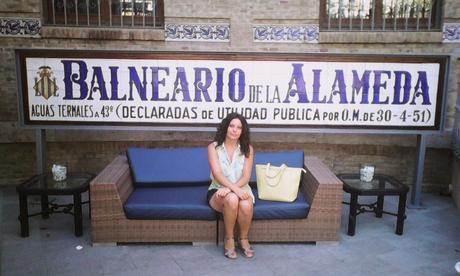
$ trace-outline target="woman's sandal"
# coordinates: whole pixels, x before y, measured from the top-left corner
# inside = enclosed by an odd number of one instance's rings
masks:
[[[245,257],[250,258],[252,258],[254,255],[254,251],[250,245],[249,248],[244,248],[242,245],[241,247],[242,251]],[[241,240],[248,240],[248,238],[240,238],[240,246],[241,244]]]
[[[237,257],[237,255],[235,247],[234,247],[231,249],[229,249],[225,248],[225,243],[224,245],[224,256],[230,259],[236,259]],[[228,241],[226,240],[232,240],[234,239],[232,236],[231,238],[227,238],[224,240]]]

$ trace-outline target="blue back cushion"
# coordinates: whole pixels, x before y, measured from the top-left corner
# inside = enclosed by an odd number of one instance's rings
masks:
[[[202,147],[198,148],[149,149],[143,148],[130,148],[126,151],[135,187],[154,187],[177,186],[201,186],[210,184],[210,171],[207,153],[207,148]]]
[[[280,166],[285,163],[287,166],[292,167],[303,168],[304,162],[304,152],[299,150],[295,151],[291,151],[271,152],[255,152],[254,162],[252,171],[251,176],[250,182],[256,182],[256,175],[255,164],[265,164],[269,163],[275,166]]]

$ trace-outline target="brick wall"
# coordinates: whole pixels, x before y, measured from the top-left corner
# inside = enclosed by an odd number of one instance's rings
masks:
[[[0,157],[0,185],[16,185],[35,172],[35,161],[34,130],[18,128],[17,90],[14,49],[23,48],[114,50],[171,51],[202,51],[319,53],[434,54],[446,54],[451,55],[446,112],[446,131],[439,135],[430,135],[425,165],[424,189],[435,191],[445,189],[451,183],[452,163],[450,144],[455,115],[455,105],[459,91],[460,67],[457,59],[460,55],[459,44],[440,42],[441,33],[420,34],[403,32],[387,34],[351,33],[340,34],[320,33],[319,43],[253,43],[252,25],[257,24],[317,24],[319,16],[319,1],[307,0],[232,1],[168,0],[165,4],[165,23],[229,23],[231,27],[230,42],[219,43],[163,41],[163,31],[127,30],[103,30],[43,27],[41,38],[14,37],[0,37]],[[336,173],[356,172],[362,162],[376,164],[377,172],[390,174],[409,184],[413,181],[415,157],[415,135],[365,135],[254,133],[253,139],[256,150],[304,149],[307,154],[319,155]],[[48,167],[55,162],[66,162],[71,170],[84,170],[97,173],[115,156],[130,146],[164,147],[205,145],[214,134],[201,132],[158,132],[49,130],[47,134]],[[3,0],[0,4],[0,16],[9,17],[40,18],[40,0],[21,1]],[[460,6],[456,0],[447,0],[445,4],[445,22],[460,22]]]
[[[329,135],[311,134],[278,134],[268,135],[260,133],[253,133],[252,138],[256,151],[266,151],[290,149],[303,149],[306,154],[319,156],[336,173],[345,173],[358,172],[361,163],[372,163],[376,165],[376,172],[389,174],[410,185],[413,179],[415,163],[415,139],[411,136],[403,136],[405,141],[398,145],[394,145],[402,138],[392,136],[370,135],[342,135],[335,137]],[[55,163],[64,163],[68,165],[70,171],[86,171],[97,173],[118,154],[123,153],[129,146],[155,147],[206,146],[212,137],[213,133],[200,132],[196,133],[180,133],[176,132],[154,133],[119,131],[105,133],[106,136],[118,135],[118,139],[125,139],[125,141],[110,141],[103,138],[98,131],[89,131],[84,135],[78,135],[73,131],[56,131],[50,130],[47,135],[47,151],[48,169]],[[0,167],[0,185],[15,185],[33,175],[35,171],[35,145],[29,141],[24,143],[0,144],[0,154],[3,158]],[[451,167],[447,165],[452,162],[450,149],[439,149],[429,148],[426,155],[424,183],[423,190],[428,191],[438,191],[445,190],[450,182]]]

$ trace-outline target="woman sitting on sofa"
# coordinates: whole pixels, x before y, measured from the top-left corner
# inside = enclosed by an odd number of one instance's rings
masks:
[[[223,214],[225,229],[224,255],[228,258],[233,259],[237,258],[237,254],[235,249],[234,230],[236,223],[238,223],[240,231],[239,239],[243,255],[249,258],[254,257],[254,252],[249,244],[248,235],[249,229],[252,221],[253,213],[254,196],[248,183],[250,179],[254,156],[254,152],[250,142],[248,123],[244,117],[237,113],[230,113],[219,125],[213,141],[208,147],[208,157],[210,165],[212,182],[209,188],[207,197],[210,206],[215,210]]]

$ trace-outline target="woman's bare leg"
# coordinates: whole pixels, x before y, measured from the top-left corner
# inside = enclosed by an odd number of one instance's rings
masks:
[[[249,249],[250,245],[248,239],[248,235],[250,227],[252,222],[253,214],[253,207],[252,198],[247,199],[239,201],[238,212],[238,216],[237,218],[240,230],[240,238],[241,246],[244,248]]]
[[[225,242],[225,248],[230,249],[235,248],[233,237],[234,239],[234,228],[237,220],[239,204],[239,199],[236,194],[231,192],[224,197],[220,197],[214,194],[210,201],[211,207],[217,211],[223,213],[224,220],[225,236],[226,237]]]

